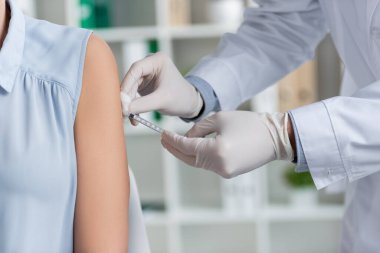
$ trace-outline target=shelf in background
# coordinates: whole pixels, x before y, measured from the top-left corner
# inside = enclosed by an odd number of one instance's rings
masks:
[[[160,28],[159,27],[151,26],[153,27],[147,26],[149,27],[115,27],[100,29],[94,29],[94,33],[101,37],[102,38],[107,42],[111,43],[118,42],[124,42],[126,41],[139,39],[144,40],[148,40],[157,38],[159,35]]]
[[[148,211],[144,211],[144,216],[145,224],[148,226],[165,226],[169,224],[170,219],[167,213],[166,212]]]
[[[239,24],[216,25],[218,24],[201,24],[199,25],[195,25],[172,27],[147,26],[145,27],[114,27],[99,29],[94,29],[94,33],[102,38],[109,43],[122,42],[139,39],[146,40],[153,39],[161,37],[165,37],[175,39],[183,39],[206,38],[219,37],[225,33],[230,32],[235,32]]]
[[[344,210],[343,206],[335,205],[331,205],[311,207],[304,207],[304,208],[282,205],[271,205],[261,209],[258,209],[250,215],[232,215],[223,211],[223,209],[191,208],[180,210],[171,216],[171,221],[184,225],[222,224],[237,223],[255,223],[264,219],[270,222],[293,221],[301,221],[338,220],[342,219]],[[161,225],[169,223],[169,217],[165,214],[158,212],[148,212],[144,214],[148,225],[155,225],[159,224]]]
[[[170,34],[173,39],[185,39],[189,38],[193,39],[196,38],[200,38],[219,37],[228,32],[232,32],[236,31],[239,24],[229,24],[225,25],[211,24],[202,24],[198,25],[193,25],[185,26],[171,27],[169,28]]]
[[[307,207],[308,206],[302,207],[298,207],[282,205],[269,205],[263,210],[262,215],[267,219],[271,221],[277,221],[312,220],[338,220],[342,219],[344,211],[344,207],[339,205],[318,205],[314,207],[313,206]]]
[[[241,223],[252,223],[257,222],[257,215],[253,214],[248,216],[244,216],[230,215],[225,212],[221,209],[213,209],[188,209],[179,211],[175,214],[175,218],[180,224],[185,225],[189,225],[218,224]]]

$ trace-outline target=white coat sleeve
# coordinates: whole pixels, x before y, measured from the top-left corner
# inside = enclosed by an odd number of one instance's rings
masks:
[[[309,169],[312,175],[315,185],[319,189],[346,178],[351,182],[380,171],[380,81],[377,81],[364,88],[360,89],[350,97],[336,97],[293,110],[291,112],[297,128]]]
[[[222,38],[216,51],[212,54],[204,58],[194,67],[188,76],[196,76],[204,80],[212,86],[219,100],[222,111],[235,109],[238,105],[277,81],[307,60],[312,58],[316,47],[328,30],[319,4],[317,0],[291,0],[287,1],[281,0],[256,0],[260,7],[246,9],[243,23],[235,34],[225,34]]]

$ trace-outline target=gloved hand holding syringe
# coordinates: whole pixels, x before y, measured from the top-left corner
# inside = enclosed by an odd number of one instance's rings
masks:
[[[164,130],[151,122],[143,118],[136,114],[130,112],[125,109],[129,107],[128,106],[124,106],[123,109],[123,114],[128,116],[129,119],[134,120],[151,129],[161,134],[163,131]],[[127,105],[131,102],[131,98],[126,94],[125,93],[121,93],[121,99],[123,103],[123,105]]]
[[[190,166],[207,169],[227,178],[233,177],[250,171],[274,160],[285,160],[292,161],[294,157],[294,136],[290,139],[291,125],[288,113],[264,113],[233,111],[218,112],[197,122],[184,136],[165,130],[161,132],[161,143],[172,154]],[[197,89],[184,78],[169,58],[161,53],[157,53],[141,60],[132,65],[122,83],[121,95],[124,116],[129,117],[133,125],[138,121],[149,127],[153,125],[142,118],[140,122],[137,114],[156,110],[166,115],[190,119],[197,117],[205,105],[202,97]],[[293,139],[293,146],[289,140]],[[215,134],[211,138],[210,134]]]

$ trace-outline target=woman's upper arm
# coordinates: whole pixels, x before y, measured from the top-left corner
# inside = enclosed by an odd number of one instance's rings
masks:
[[[127,159],[124,138],[121,105],[119,93],[120,89],[116,63],[109,47],[100,39],[92,34],[88,43],[84,69],[82,89],[75,124],[75,139],[77,156],[78,178],[77,194],[74,229],[74,242],[75,252],[127,252],[128,246],[128,217],[129,195],[129,180]]]

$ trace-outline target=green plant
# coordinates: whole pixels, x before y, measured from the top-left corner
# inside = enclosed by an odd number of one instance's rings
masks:
[[[289,166],[285,171],[284,175],[286,180],[288,184],[294,188],[301,188],[310,187],[314,185],[310,172],[308,172],[296,173],[294,169],[295,169],[295,166],[293,165],[291,166]]]

